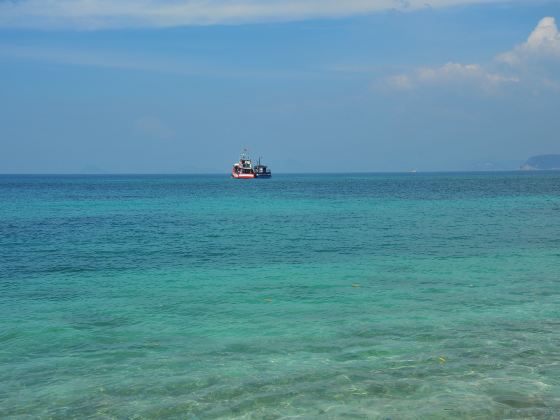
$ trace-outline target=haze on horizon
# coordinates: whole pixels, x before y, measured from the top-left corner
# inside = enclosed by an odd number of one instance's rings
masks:
[[[245,146],[254,157],[263,156],[274,172],[357,172],[515,169],[531,155],[560,153],[560,60],[560,1],[440,0],[430,2],[381,0],[233,1],[153,0],[108,2],[103,0],[21,0],[0,2],[0,173],[227,173]]]

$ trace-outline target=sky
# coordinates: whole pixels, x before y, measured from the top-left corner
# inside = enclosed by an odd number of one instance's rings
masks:
[[[501,170],[517,169],[529,156],[560,152],[560,0],[431,0],[204,0],[0,0],[0,173],[228,173],[243,148],[268,163],[273,172],[351,172]]]

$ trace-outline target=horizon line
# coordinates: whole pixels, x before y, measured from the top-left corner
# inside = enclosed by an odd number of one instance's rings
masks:
[[[526,170],[519,168],[517,169],[508,169],[478,170],[474,169],[468,170],[428,170],[424,171],[418,170],[414,172],[410,171],[366,171],[344,172],[325,172],[321,171],[313,172],[284,172],[274,173],[273,175],[348,175],[373,174],[408,174],[412,175],[417,174],[457,173],[493,173],[502,172],[500,173],[513,172],[529,173],[540,172],[560,172],[560,170],[544,170],[538,169]],[[201,176],[224,176],[231,177],[230,173],[215,172],[207,173],[185,172],[101,172],[97,173],[85,172],[23,172],[19,173],[15,172],[0,172],[0,176],[173,176],[178,175]]]

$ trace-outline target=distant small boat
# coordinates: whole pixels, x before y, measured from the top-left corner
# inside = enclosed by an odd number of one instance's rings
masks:
[[[409,173],[417,173],[417,170],[416,169],[412,169],[407,172]]]
[[[247,153],[246,149],[241,153],[239,161],[233,165],[231,177],[237,179],[251,179],[256,178],[255,172],[252,166],[252,162]]]
[[[257,164],[254,168],[254,171],[257,178],[270,178],[271,176],[271,172],[266,165],[261,164],[261,159],[260,157]]]

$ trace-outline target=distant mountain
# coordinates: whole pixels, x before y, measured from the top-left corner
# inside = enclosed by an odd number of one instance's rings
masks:
[[[523,170],[560,170],[560,155],[556,154],[551,154],[549,155],[541,155],[532,157],[523,164],[520,169]]]

